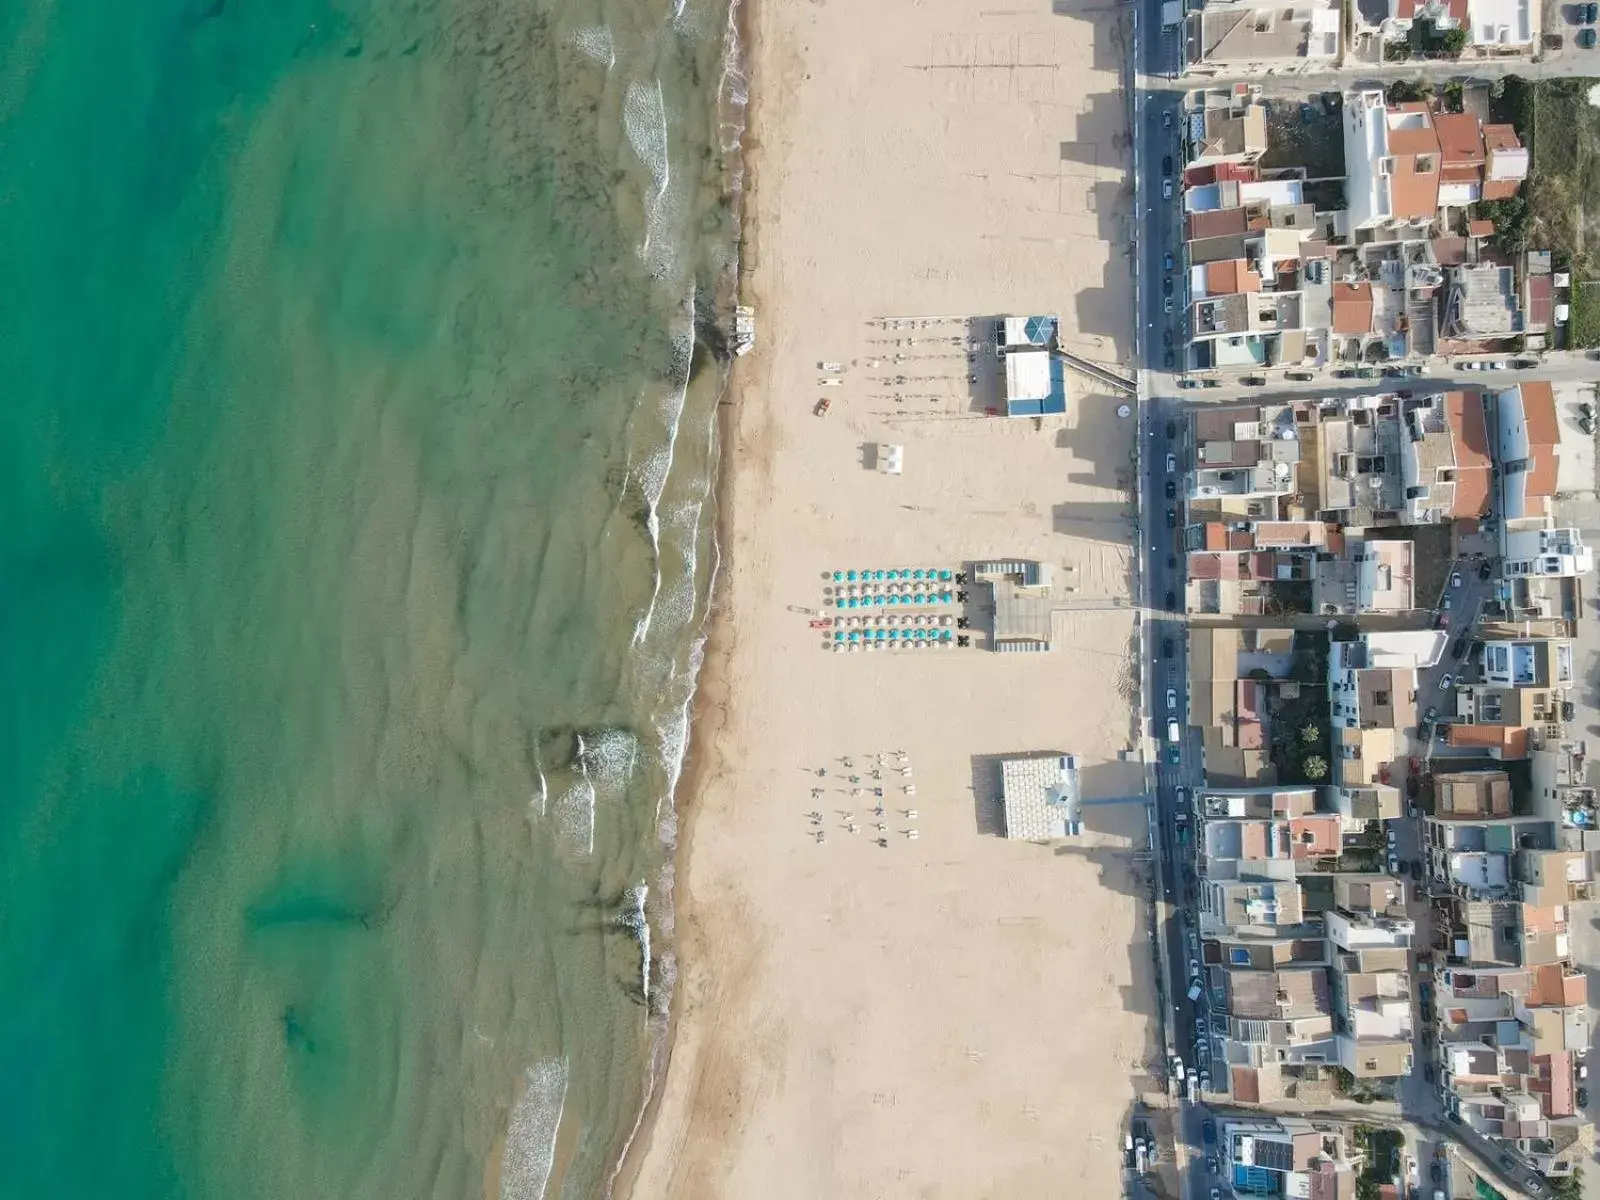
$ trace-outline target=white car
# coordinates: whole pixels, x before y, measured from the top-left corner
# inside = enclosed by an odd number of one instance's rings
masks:
[[[1439,678],[1438,685],[1438,690],[1443,691],[1447,691],[1454,685],[1454,676],[1450,673],[1446,673]]]
[[[1486,365],[1486,369],[1500,371],[1508,369],[1510,364],[1505,360],[1496,360]]]
[[[1453,598],[1447,595],[1442,598],[1439,608],[1443,611],[1448,612],[1453,608]]]
[[[1386,841],[1388,846],[1392,848],[1396,845],[1396,833],[1395,828],[1391,827],[1386,830]]]
[[[1170,475],[1176,473],[1177,467],[1176,455],[1170,452],[1166,457],[1166,472]]]
[[[1197,959],[1191,958],[1189,961],[1189,972],[1191,978],[1198,978],[1200,974],[1200,966]]]
[[[1463,575],[1459,572],[1453,572],[1450,578],[1450,588],[1460,588],[1463,584]]]
[[[1166,693],[1166,698],[1167,710],[1170,712],[1176,712],[1178,708],[1178,697],[1176,689],[1168,689]]]
[[[1162,193],[1164,199],[1169,200],[1173,197],[1173,180],[1169,177],[1163,180],[1163,186]]]
[[[1400,865],[1398,857],[1394,850],[1390,849],[1386,856],[1386,868],[1389,874],[1397,876],[1400,874]]]

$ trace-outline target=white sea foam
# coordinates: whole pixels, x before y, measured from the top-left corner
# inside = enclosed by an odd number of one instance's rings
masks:
[[[592,731],[588,738],[579,737],[578,760],[584,777],[597,797],[610,801],[621,800],[637,767],[640,751],[638,739],[629,731],[613,728]]]
[[[671,238],[658,238],[657,234],[673,207],[666,202],[671,181],[668,126],[664,92],[659,78],[647,84],[636,81],[629,83],[623,106],[623,125],[629,141],[639,159],[650,174],[652,183],[646,202],[646,228],[644,242],[640,249],[641,256],[655,268],[659,277],[669,270],[673,261]],[[652,247],[661,245],[661,250],[652,255]]]
[[[525,1070],[525,1087],[511,1111],[501,1163],[499,1200],[542,1200],[554,1165],[555,1143],[563,1115],[569,1077],[568,1062],[564,1058],[541,1060]]]
[[[616,55],[614,39],[610,28],[606,26],[586,26],[575,30],[571,36],[570,41],[587,56],[609,69],[615,65]]]
[[[543,770],[542,759],[536,738],[532,748],[533,763],[538,783],[538,792],[531,798],[530,807],[536,816],[542,818],[547,814],[549,795],[548,781]]]
[[[594,846],[596,811],[596,792],[587,767],[584,739],[579,735],[575,765],[579,774],[555,800],[551,807],[560,838],[568,851],[586,856],[592,855]]]
[[[625,894],[623,908],[617,918],[617,923],[630,932],[641,950],[640,989],[648,1010],[651,999],[651,936],[650,923],[646,915],[645,907],[649,891],[648,885],[642,881]]]
[[[675,457],[679,427],[686,402],[693,348],[692,295],[688,307],[690,326],[677,332],[673,340],[672,378],[675,386],[662,397],[660,413],[665,429],[665,441],[631,472],[638,476],[647,504],[647,529],[650,535],[654,577],[651,598],[645,612],[636,624],[632,641],[635,647],[642,646],[649,634],[662,584],[660,565],[660,505]]]

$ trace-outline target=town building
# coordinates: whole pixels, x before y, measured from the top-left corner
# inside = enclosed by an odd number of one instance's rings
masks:
[[[1229,0],[1190,11],[1184,20],[1184,64],[1190,69],[1201,67],[1243,74],[1259,71],[1279,73],[1318,69],[1338,59],[1341,25],[1339,5],[1329,0],[1301,0],[1291,7],[1255,3],[1250,0]]]

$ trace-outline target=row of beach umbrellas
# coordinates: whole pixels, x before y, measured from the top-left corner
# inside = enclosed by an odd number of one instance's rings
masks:
[[[953,601],[954,595],[951,591],[931,592],[918,591],[909,594],[854,597],[839,597],[833,601],[836,608],[843,609],[868,608],[886,606],[947,604]]]
[[[912,581],[948,582],[954,578],[954,573],[947,569],[877,569],[873,570],[836,570],[832,572],[833,582]]]
[[[940,642],[950,642],[954,635],[950,630],[928,630],[919,628],[911,630],[896,630],[836,631],[832,639],[837,643],[853,643],[867,641],[877,643],[906,641],[921,642],[935,641]]]

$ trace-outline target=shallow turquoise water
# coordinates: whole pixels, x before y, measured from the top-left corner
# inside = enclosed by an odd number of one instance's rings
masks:
[[[0,662],[7,776],[0,800],[0,1193],[57,1198],[466,1197],[490,1190],[509,1127],[505,1194],[538,1195],[549,1172],[554,1120],[564,1118],[562,1196],[594,1195],[634,1121],[653,1035],[639,945],[626,920],[641,883],[660,897],[661,798],[675,777],[708,562],[710,420],[719,372],[687,385],[687,300],[716,279],[729,251],[709,115],[723,15],[646,5],[179,0],[19,0],[0,19]]]

